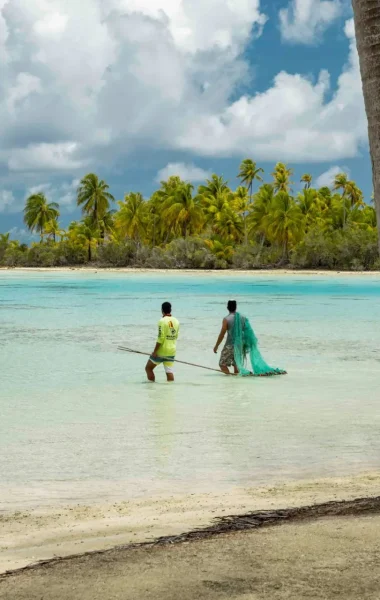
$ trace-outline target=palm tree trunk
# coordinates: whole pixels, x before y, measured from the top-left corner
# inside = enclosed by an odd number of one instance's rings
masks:
[[[360,67],[368,125],[370,151],[372,164],[373,182],[378,231],[380,232],[380,104],[379,100],[380,78],[380,58],[379,51],[380,29],[380,0],[352,0],[356,33],[356,39],[359,56]],[[380,234],[378,240],[380,252]]]
[[[88,261],[91,262],[92,258],[91,246],[91,242],[89,242],[88,247]]]

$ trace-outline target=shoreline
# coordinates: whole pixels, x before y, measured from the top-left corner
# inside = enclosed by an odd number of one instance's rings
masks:
[[[210,274],[217,276],[224,276],[228,275],[235,276],[297,276],[352,277],[359,276],[380,277],[380,271],[348,271],[328,270],[318,269],[314,270],[272,269],[242,270],[231,269],[221,270],[191,269],[154,269],[131,267],[89,267],[85,266],[67,267],[4,267],[0,266],[0,272],[39,272],[43,273],[48,272],[52,272],[73,273],[74,272],[95,274],[98,273],[115,273],[138,274],[180,274],[199,275],[210,276]]]
[[[214,600],[221,597],[231,600],[251,599],[272,600],[294,600],[335,598],[377,600],[380,581],[378,566],[380,525],[380,497],[341,503],[333,503],[274,513],[246,514],[243,519],[230,517],[226,531],[212,531],[188,533],[179,540],[160,540],[148,545],[129,545],[100,553],[82,554],[63,559],[59,558],[12,573],[0,576],[0,598],[6,600],[106,600],[195,600]]]
[[[188,531],[178,535],[160,537],[151,541],[133,543],[117,546],[104,550],[97,550],[60,557],[56,557],[30,564],[24,567],[0,573],[0,582],[29,571],[35,571],[42,567],[50,567],[62,563],[66,563],[87,557],[95,557],[123,551],[130,551],[147,548],[186,544],[199,541],[212,539],[216,536],[221,536],[239,532],[245,532],[265,528],[279,526],[286,522],[292,525],[305,522],[313,522],[324,519],[364,516],[373,514],[380,515],[380,496],[372,497],[357,498],[350,500],[333,501],[316,504],[281,509],[259,510],[243,514],[215,518],[213,523],[205,527]]]
[[[271,511],[315,505],[333,501],[352,501],[358,498],[374,498],[380,495],[380,472],[363,474],[359,476],[292,482],[260,488],[238,488],[226,491],[180,495],[165,495],[111,502],[80,504],[57,504],[37,509],[21,509],[17,512],[4,511],[0,512],[0,573],[23,568],[31,564],[56,558],[88,553],[107,551],[123,545],[150,543],[160,537],[179,536],[184,532],[207,527],[216,519],[232,515],[243,515],[255,511]]]

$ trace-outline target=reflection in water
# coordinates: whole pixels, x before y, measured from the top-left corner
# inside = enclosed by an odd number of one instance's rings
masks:
[[[176,438],[175,434],[176,420],[176,396],[178,389],[171,383],[147,384],[148,394],[148,404],[150,427],[153,436],[155,449],[154,457],[158,467],[163,468],[167,466],[170,460],[173,447]]]

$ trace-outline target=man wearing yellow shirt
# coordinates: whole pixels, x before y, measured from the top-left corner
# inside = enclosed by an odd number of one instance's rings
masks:
[[[176,353],[176,344],[179,332],[179,321],[171,315],[171,305],[168,301],[162,304],[162,318],[158,324],[158,336],[155,348],[146,365],[146,372],[149,381],[154,382],[155,380],[154,369],[159,365],[163,363],[168,381],[174,381],[174,361]]]

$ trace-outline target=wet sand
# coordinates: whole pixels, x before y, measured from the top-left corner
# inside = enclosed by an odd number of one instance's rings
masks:
[[[78,557],[43,566],[0,579],[0,599],[5,600],[192,600],[211,600],[223,598],[231,600],[323,600],[337,598],[348,600],[377,600],[380,596],[380,516],[376,514],[357,516],[333,517],[298,523],[287,523],[265,529],[226,534],[203,540],[171,545],[115,550],[107,553]]]
[[[20,507],[17,513],[6,510],[0,511],[0,572],[20,568],[33,563],[59,556],[63,557],[85,552],[102,550],[125,544],[150,541],[160,536],[177,535],[195,528],[207,526],[217,517],[232,514],[242,514],[252,511],[311,505],[336,500],[352,500],[359,497],[374,497],[380,495],[380,473],[370,473],[361,476],[298,482],[264,488],[238,489],[228,491],[202,494],[161,496],[98,504],[82,504],[54,505],[35,508]]]

